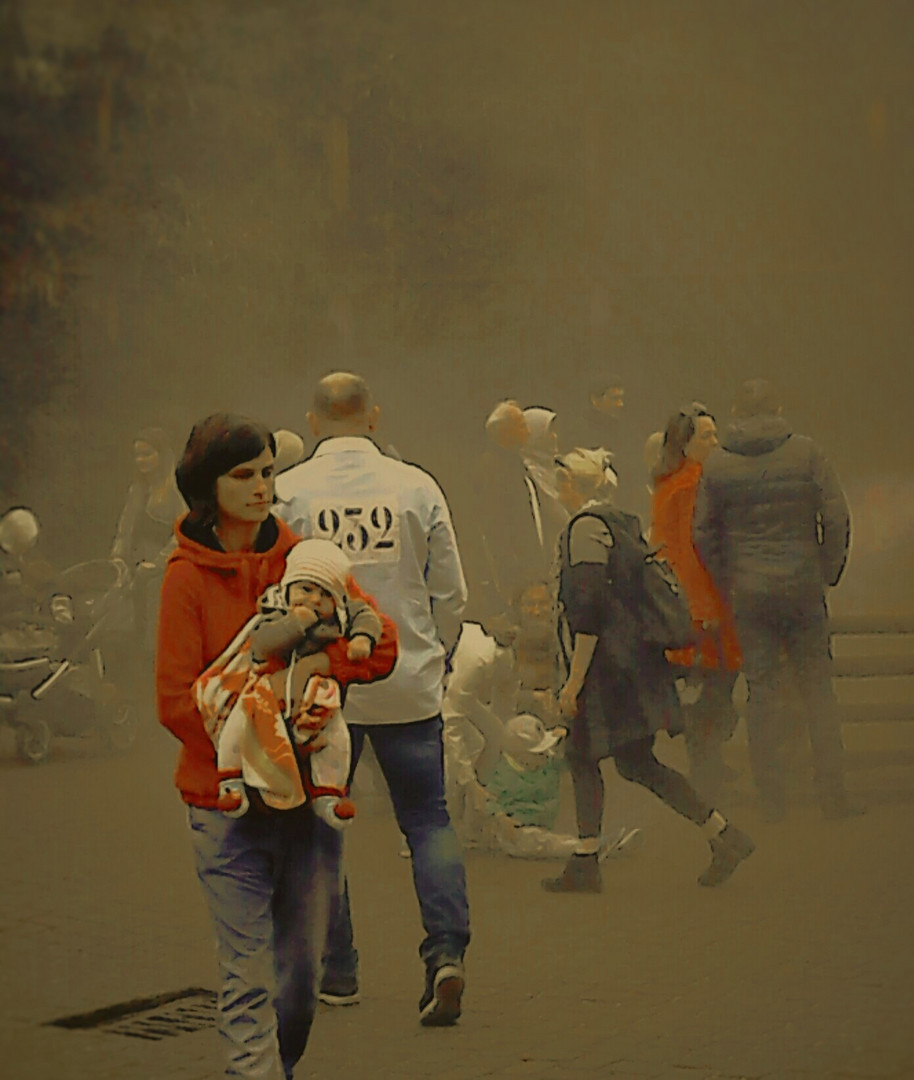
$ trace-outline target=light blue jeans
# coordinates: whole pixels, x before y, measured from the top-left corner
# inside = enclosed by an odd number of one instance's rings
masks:
[[[330,907],[341,886],[341,835],[318,819],[308,807],[266,814],[253,808],[241,818],[230,818],[218,811],[191,807],[187,808],[198,873],[216,934],[222,981],[219,1003],[219,1029],[229,1054],[225,1076],[267,1080],[291,1080],[295,1064],[304,1052],[316,1007],[323,945],[326,939]]]

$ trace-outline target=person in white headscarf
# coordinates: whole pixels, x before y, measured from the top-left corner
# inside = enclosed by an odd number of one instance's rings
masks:
[[[530,407],[523,410],[528,436],[521,448],[521,455],[526,472],[526,480],[541,545],[548,554],[553,552],[558,537],[567,523],[568,515],[558,498],[556,483],[556,466],[555,459],[558,452],[558,439],[554,424],[557,414],[551,410],[540,407]]]
[[[461,536],[461,551],[465,558],[470,600],[467,616],[481,622],[491,630],[494,621],[505,613],[513,598],[530,581],[543,579],[549,572],[552,549],[545,543],[539,492],[524,462],[530,435],[524,410],[517,401],[506,400],[497,404],[485,421],[486,448],[475,466],[473,514],[465,516],[470,525]]]

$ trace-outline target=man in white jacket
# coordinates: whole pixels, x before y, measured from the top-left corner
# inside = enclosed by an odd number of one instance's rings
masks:
[[[464,868],[459,846],[445,806],[441,711],[445,657],[457,640],[466,599],[466,587],[447,501],[435,480],[419,468],[384,455],[372,440],[379,414],[366,382],[356,375],[339,371],[320,380],[308,419],[318,444],[310,458],[277,478],[280,516],[305,538],[320,537],[335,542],[351,560],[360,583],[398,627],[400,656],[392,675],[380,684],[349,689],[344,712],[351,731],[353,772],[368,736],[391,795],[397,820],[411,851],[415,887],[426,936],[419,950],[426,967],[426,985],[420,1004],[420,1022],[427,1026],[449,1025],[459,1017],[464,983],[463,956],[470,937]],[[354,947],[347,888],[331,920],[321,999],[330,1004],[353,1004],[358,1001],[358,957]]]

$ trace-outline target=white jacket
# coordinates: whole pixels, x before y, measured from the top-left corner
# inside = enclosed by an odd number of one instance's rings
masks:
[[[344,713],[349,723],[394,723],[428,719],[441,711],[444,656],[455,644],[468,594],[447,502],[435,479],[418,467],[385,456],[368,437],[332,437],[321,442],[309,459],[280,475],[276,482],[279,516],[305,538],[318,537],[335,541],[351,560],[360,586],[374,598],[380,610],[395,622],[399,636],[399,659],[390,677],[370,686],[349,686]]]

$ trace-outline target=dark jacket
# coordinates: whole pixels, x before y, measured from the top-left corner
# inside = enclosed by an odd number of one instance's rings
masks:
[[[489,449],[481,457],[476,466],[472,513],[463,514],[458,533],[469,590],[469,604],[466,617],[485,623],[487,619],[504,611],[516,597],[520,590],[532,582],[549,580],[553,548],[539,542],[524,463],[516,452]]]
[[[678,730],[679,710],[671,672],[662,649],[644,643],[633,584],[634,566],[626,564],[623,543],[618,539],[621,529],[640,538],[638,519],[607,504],[588,503],[574,517],[559,541],[559,630],[561,651],[568,666],[576,633],[596,636],[598,640],[579,701],[579,712],[571,726],[569,752],[594,761],[611,756],[619,747],[646,737],[661,729]]]
[[[822,595],[826,587],[837,584],[845,565],[849,548],[850,522],[846,498],[836,475],[821,450],[810,438],[794,434],[781,416],[761,415],[736,421],[725,432],[722,449],[712,454],[705,464],[697,498],[693,526],[695,546],[717,585],[730,599],[775,596],[809,598]]]

